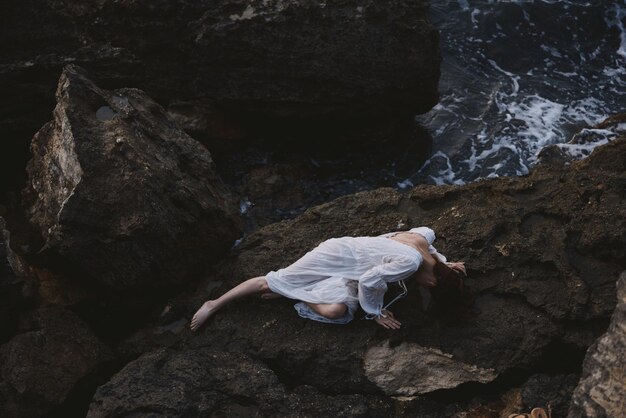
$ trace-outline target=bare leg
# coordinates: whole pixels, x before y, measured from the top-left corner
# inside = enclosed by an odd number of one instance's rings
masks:
[[[241,283],[217,299],[206,301],[195,314],[192,319],[190,327],[192,331],[196,331],[208,318],[228,303],[234,300],[251,295],[264,292],[269,290],[265,276],[260,276],[248,280]]]
[[[320,315],[330,319],[336,319],[342,317],[346,313],[347,309],[347,305],[341,303],[321,304],[317,304],[305,302],[311,308]]]

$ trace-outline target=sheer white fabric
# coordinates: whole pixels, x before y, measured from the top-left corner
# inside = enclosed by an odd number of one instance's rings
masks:
[[[302,301],[294,306],[300,316],[322,322],[335,323],[346,323],[352,320],[359,305],[366,313],[380,317],[388,284],[407,278],[418,269],[422,261],[422,256],[417,250],[405,244],[389,239],[394,233],[373,237],[347,237],[328,239],[286,268],[270,272],[265,276],[271,291],[289,298]],[[345,303],[348,308],[344,316],[337,319],[330,319],[317,314],[303,302],[316,303]],[[423,236],[431,245],[431,253],[444,258],[432,246],[435,236],[431,228],[421,227],[409,231]]]
[[[402,232],[407,232],[419,234],[425,238],[429,244],[429,253],[437,257],[441,262],[446,263],[447,259],[443,254],[439,253],[433,245],[432,245],[436,238],[434,231],[430,228],[426,227],[419,227],[417,228],[413,228],[408,231],[402,231],[389,233],[380,235],[387,238]]]

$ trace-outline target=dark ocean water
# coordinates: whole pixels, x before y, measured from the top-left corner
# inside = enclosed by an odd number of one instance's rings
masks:
[[[387,186],[405,189],[418,184],[463,184],[483,178],[527,174],[536,161],[538,152],[545,146],[555,144],[578,157],[587,156],[595,146],[616,136],[615,132],[588,129],[583,137],[600,141],[569,146],[564,144],[583,128],[593,126],[611,115],[626,112],[626,1],[484,0],[431,0],[431,20],[441,33],[442,64],[440,86],[440,103],[429,112],[416,118],[434,138],[432,155],[421,168],[415,144],[401,144],[378,162],[375,152],[361,150],[357,157],[343,156],[333,159],[311,159],[310,165],[316,175],[298,179],[304,200],[286,204],[274,214],[275,220],[296,216],[308,207],[354,192]],[[291,162],[291,156],[281,158],[276,152],[264,153],[254,150],[248,156],[254,165]],[[252,195],[242,199],[241,211],[245,213],[262,203]],[[244,167],[251,162],[236,161],[226,166]],[[617,130],[626,130],[626,122],[617,126]]]
[[[428,113],[417,118],[430,132],[434,139],[433,155],[419,171],[406,178],[397,177],[400,188],[420,183],[443,184],[463,184],[480,178],[527,174],[535,161],[537,152],[545,145],[567,142],[581,127],[594,125],[610,115],[626,111],[626,0],[612,1],[521,1],[431,0],[431,21],[440,30],[443,60],[440,87],[441,102]]]

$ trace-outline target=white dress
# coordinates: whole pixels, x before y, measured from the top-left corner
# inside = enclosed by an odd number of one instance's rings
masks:
[[[366,313],[377,317],[381,316],[387,284],[403,280],[417,271],[423,259],[420,253],[412,247],[389,238],[399,232],[373,237],[349,237],[333,238],[325,241],[288,267],[267,273],[266,277],[270,290],[285,297],[301,301],[294,306],[300,316],[322,322],[335,323],[346,323],[352,320],[359,305]],[[348,308],[346,313],[342,318],[330,319],[319,315],[303,302],[316,303],[345,303]],[[412,228],[409,232],[422,235],[429,242],[429,251],[445,263],[446,259],[432,246],[435,236],[434,231],[428,227]]]

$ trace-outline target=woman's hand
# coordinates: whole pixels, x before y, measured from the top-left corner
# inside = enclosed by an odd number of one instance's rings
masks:
[[[381,311],[384,317],[374,319],[378,324],[388,329],[400,329],[401,323],[395,318],[393,313],[385,309]]]
[[[461,273],[466,276],[467,276],[466,269],[464,263],[465,262],[450,262],[446,264],[451,268]]]

